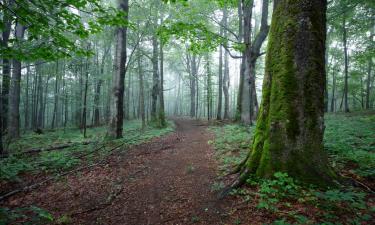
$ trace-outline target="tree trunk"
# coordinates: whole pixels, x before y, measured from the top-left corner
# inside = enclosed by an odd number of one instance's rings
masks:
[[[9,137],[12,139],[16,139],[20,137],[20,115],[19,111],[20,99],[20,94],[21,72],[22,70],[21,63],[18,59],[14,59],[13,62],[13,71],[11,81],[9,101],[9,112],[8,116],[9,116],[8,122]],[[24,35],[25,27],[19,23],[16,25],[15,32],[15,36],[18,41],[22,40]]]
[[[332,89],[331,104],[331,112],[335,112],[335,97],[336,99],[335,95],[336,93],[335,94],[336,90],[336,76],[335,71],[336,73],[335,69],[333,69],[332,80],[333,78],[332,85]]]
[[[366,109],[370,109],[371,107],[370,102],[371,90],[372,72],[373,57],[371,56],[369,56],[368,63],[367,77],[366,86]],[[371,43],[374,37],[374,27],[375,23],[373,19],[372,21],[372,25],[370,33],[370,43]],[[372,18],[374,18],[373,15]]]
[[[252,15],[253,1],[248,1],[242,0],[243,13],[244,23],[244,41],[245,47],[244,56],[244,77],[241,97],[242,95],[241,106],[241,122],[247,124],[251,124],[253,119],[251,115],[251,80],[250,73],[251,51],[251,21]]]
[[[218,101],[217,116],[217,120],[221,120],[222,118],[222,105],[223,87],[223,48],[221,45],[219,48],[219,64],[218,85]],[[220,27],[220,34],[221,36],[223,32],[223,28],[221,27]]]
[[[228,51],[225,51],[224,58],[224,72],[223,83],[224,103],[224,119],[229,119],[229,60]],[[228,35],[227,29],[228,23],[228,13],[227,6],[224,6],[223,15],[223,26],[225,27],[224,32],[224,37],[226,38]]]
[[[42,76],[43,78],[41,67],[42,66],[38,65],[36,67],[36,74],[38,75],[37,82],[37,97],[36,112],[37,116],[36,129],[42,129],[43,127],[43,110],[44,106],[43,102],[43,91]]]
[[[345,67],[344,71],[345,75],[344,82],[344,110],[345,112],[349,112],[348,97],[348,60],[347,41],[347,35],[346,20],[346,16],[344,12],[343,17],[343,25],[342,23],[343,29],[343,36],[344,54],[344,59]],[[345,13],[345,10],[344,11]]]
[[[333,174],[328,165],[328,159],[323,147],[324,113],[325,56],[326,18],[326,8],[327,4],[325,0],[313,0],[309,1],[299,0],[291,1],[279,0],[273,13],[270,35],[268,46],[263,87],[263,96],[252,146],[248,157],[241,167],[241,175],[239,181],[236,185],[242,184],[251,173],[261,177],[270,177],[276,172],[280,171],[288,173],[292,177],[311,183],[324,185],[332,183]]]
[[[207,52],[206,59],[206,63],[207,81],[207,115],[207,119],[210,120],[212,119],[212,84],[210,60],[209,54]]]
[[[125,76],[126,52],[126,44],[127,34],[126,36],[127,28],[125,27],[118,27],[116,30],[116,48],[113,72],[111,97],[110,112],[110,119],[109,123],[108,136],[111,138],[121,138],[123,129],[123,116],[124,80]],[[118,8],[125,13],[125,20],[128,20],[128,15],[129,7],[128,0],[117,0]]]
[[[54,104],[53,115],[52,119],[51,128],[53,129],[55,128],[55,124],[57,119],[58,107],[58,97],[59,93],[58,89],[59,73],[59,63],[57,59],[56,64],[56,73],[55,82],[54,99]]]
[[[241,53],[242,58],[241,59],[240,70],[239,85],[237,99],[237,104],[235,118],[236,121],[240,121],[241,120],[242,108],[242,104],[244,80],[244,55],[245,54]],[[243,15],[243,11],[242,0],[238,0],[238,10],[239,24],[238,41],[241,43],[243,40],[243,21],[244,23]]]
[[[153,79],[152,96],[151,115],[151,121],[155,123],[157,123],[158,120],[157,115],[157,109],[158,95],[160,94],[159,87],[160,81],[159,83],[158,55],[158,43],[157,38],[155,35],[152,40],[153,50],[152,62],[153,68]]]
[[[9,97],[10,79],[11,72],[10,69],[10,60],[7,58],[3,58],[2,61],[2,88],[1,92],[2,104],[0,110],[1,115],[2,113],[2,125],[0,128],[3,132],[3,133],[7,130],[8,120]],[[11,31],[12,25],[11,17],[5,12],[4,11],[3,18],[3,23],[4,27],[2,29],[2,35],[1,46],[5,49],[8,47],[8,43]],[[10,2],[9,6],[14,3]]]
[[[161,41],[160,42],[160,85],[159,92],[160,90],[159,97],[159,123],[160,127],[165,127],[166,125],[165,113],[164,104],[164,60],[163,45]]]
[[[191,66],[190,85],[190,117],[194,118],[196,115],[195,105],[196,103],[196,82],[197,74],[196,55],[193,55],[192,59],[191,57]]]
[[[140,112],[142,123],[142,131],[144,130],[146,126],[145,113],[145,108],[144,89],[144,85],[143,74],[141,56],[139,49],[138,51],[137,61],[138,67],[139,83],[140,99],[139,97]]]
[[[25,132],[28,128],[29,130],[29,120],[30,116],[29,103],[29,92],[30,74],[30,65],[28,64],[26,68],[27,72],[26,73],[26,80],[25,97],[25,102],[24,119],[24,126]]]
[[[85,70],[85,83],[83,101],[82,121],[82,125],[83,133],[84,138],[86,138],[87,119],[87,96],[88,88],[89,70],[89,60],[87,57],[86,61]]]

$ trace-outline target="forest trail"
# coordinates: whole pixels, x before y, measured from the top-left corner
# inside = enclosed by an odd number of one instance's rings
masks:
[[[74,224],[127,224],[131,225],[156,224],[221,224],[223,213],[220,206],[223,202],[218,200],[217,195],[212,189],[216,176],[217,166],[214,157],[214,151],[208,143],[211,137],[204,122],[192,120],[176,119],[176,131],[166,136],[155,139],[148,143],[137,146],[124,152],[113,155],[106,166],[93,169],[69,176],[64,180],[56,182],[32,192],[22,197],[21,204],[32,203],[51,211],[58,218],[64,215]]]

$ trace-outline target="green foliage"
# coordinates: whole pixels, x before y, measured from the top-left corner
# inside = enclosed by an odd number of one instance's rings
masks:
[[[214,191],[218,191],[222,190],[225,186],[224,183],[220,182],[214,182],[211,187],[211,190]]]
[[[355,189],[338,189],[320,190],[313,187],[307,187],[290,177],[285,173],[275,173],[272,179],[259,179],[252,177],[247,180],[247,184],[253,188],[244,188],[233,190],[231,194],[240,196],[247,202],[258,201],[257,205],[258,209],[281,215],[273,224],[318,224],[335,224],[339,221],[344,224],[360,224],[371,220],[373,212],[369,204],[365,193]],[[348,170],[356,176],[362,176],[371,179],[374,175],[374,143],[373,136],[375,132],[375,116],[371,113],[356,113],[351,114],[329,114],[324,117],[326,126],[324,140],[324,145],[330,156],[332,165],[337,171]],[[212,127],[211,129],[215,134],[216,138],[210,142],[214,147],[224,169],[231,169],[245,158],[250,146],[253,128],[236,125],[226,125],[222,127]],[[307,215],[303,214],[299,211],[293,211],[296,204],[300,207],[306,207],[312,212]],[[256,190],[254,195],[254,187]]]
[[[122,149],[145,142],[155,137],[164,135],[174,130],[174,126],[172,122],[167,122],[167,126],[161,129],[155,128],[151,126],[142,131],[140,121],[127,121],[124,125],[124,138],[111,141],[105,141],[104,137],[106,133],[106,127],[92,128],[88,129],[87,132],[89,139],[83,139],[78,129],[58,130],[49,132],[39,135],[30,133],[10,145],[10,150],[13,154],[6,158],[0,160],[0,180],[13,181],[20,181],[20,175],[30,172],[36,173],[45,172],[49,172],[53,173],[70,169],[80,164],[84,161],[89,164],[97,160],[105,157],[110,153],[108,150],[120,144],[124,143]],[[91,140],[92,144],[82,145],[78,144],[64,149],[52,151],[43,151],[39,154],[27,155],[21,153],[26,149],[34,148],[38,149],[47,146],[54,146],[69,143],[77,143]]]
[[[284,218],[276,221],[272,224],[287,224],[291,220],[295,221],[299,224],[307,224],[311,223],[311,220],[317,220],[326,224],[334,223],[338,220],[356,224],[367,221],[371,219],[371,211],[366,202],[366,194],[357,190],[347,190],[331,189],[323,191],[315,189],[314,187],[307,187],[300,184],[284,173],[277,172],[272,179],[264,179],[258,180],[254,178],[248,180],[247,183],[258,188],[257,195],[259,198],[257,208],[276,213],[286,208],[288,211],[288,218]],[[292,208],[296,202],[310,208],[315,208],[317,213],[314,215],[314,218],[310,218],[306,215],[301,215],[294,212]]]
[[[222,163],[221,168],[224,172],[240,162],[245,158],[249,147],[250,147],[252,134],[254,127],[250,127],[239,125],[234,124],[230,125],[226,125],[222,127],[214,127],[210,129],[215,133],[215,136],[221,138],[216,138],[212,141],[210,141],[210,144],[213,144],[215,148],[217,157],[219,158]]]
[[[353,173],[360,176],[371,178],[375,176],[375,170],[373,165],[375,165],[375,147],[374,143],[375,123],[375,116],[371,114],[327,114],[325,117],[325,123],[324,146],[330,156],[331,164],[338,172],[346,168]],[[221,168],[226,169],[233,167],[246,157],[252,138],[254,127],[250,128],[234,124],[232,125],[226,125],[222,127],[215,127],[211,128],[217,138],[209,142],[214,145],[218,157],[223,163]]]
[[[375,144],[374,140],[375,126],[375,116],[370,114],[371,115],[351,114],[347,115],[343,114],[336,115],[328,114],[325,118],[325,122],[326,126],[324,140],[324,145],[331,157],[333,166],[339,171],[345,169],[349,169],[349,171],[357,175],[370,178],[375,178],[375,169],[373,165],[375,165]]]
[[[44,224],[51,223],[54,219],[52,215],[47,211],[41,208],[34,206],[29,206],[31,207],[19,208],[12,209],[6,208],[0,208],[0,224],[14,224],[17,220],[18,224],[21,220],[23,224],[27,225],[38,224]]]
[[[0,180],[5,180],[20,181],[18,175],[27,171],[29,171],[33,169],[34,168],[32,164],[25,159],[16,157],[15,156],[11,156],[9,157],[1,160],[0,163]]]
[[[256,208],[269,210],[274,211],[278,211],[277,205],[281,200],[289,198],[297,198],[300,192],[300,186],[296,184],[294,180],[285,173],[278,172],[274,174],[273,179],[260,180],[258,194],[260,198],[258,204]],[[247,180],[247,183],[253,184],[253,178]]]
[[[1,46],[0,51],[2,57],[9,58],[15,58],[21,60],[35,60],[39,59],[52,60],[69,56],[74,54],[83,55],[88,55],[90,51],[85,44],[77,40],[87,39],[90,35],[100,33],[105,26],[129,26],[129,22],[125,20],[124,12],[118,10],[106,4],[99,0],[86,0],[74,1],[66,0],[62,1],[54,0],[42,0],[36,1],[18,0],[13,3],[3,3],[0,6],[1,11],[7,16],[1,18],[0,25],[9,21],[13,24],[15,20],[27,28],[27,40],[19,41],[12,37],[8,41],[13,44],[6,46]]]

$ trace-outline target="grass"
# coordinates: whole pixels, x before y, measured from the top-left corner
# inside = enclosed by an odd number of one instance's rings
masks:
[[[257,210],[266,211],[276,219],[273,224],[370,224],[373,219],[371,215],[375,212],[373,198],[361,190],[349,187],[338,189],[321,190],[314,187],[307,187],[290,178],[287,174],[278,173],[271,179],[259,179],[252,177],[247,180],[247,186],[231,193],[249,204],[257,204]],[[348,174],[353,177],[373,184],[375,177],[375,113],[359,113],[355,114],[326,114],[325,123],[324,147],[329,154],[331,165],[337,172]],[[252,134],[255,128],[233,124],[222,126],[210,128],[217,138],[211,141],[216,150],[216,155],[221,165],[222,173],[230,171],[245,158],[251,146]]]
[[[346,168],[356,175],[375,180],[375,114],[329,114],[325,116],[325,125],[324,146],[329,154],[331,161],[331,165],[338,171]],[[215,147],[217,155],[221,162],[221,169],[228,170],[245,158],[250,147],[254,128],[235,124],[231,124],[220,127],[212,127],[210,128],[214,133],[216,137],[221,137],[215,139],[210,143]]]
[[[105,141],[106,127],[91,128],[87,130],[87,136],[86,140],[78,129],[62,129],[46,132],[40,135],[32,132],[27,133],[20,139],[10,144],[9,147],[10,156],[0,160],[0,181],[6,182],[9,181],[22,181],[22,174],[35,174],[44,172],[51,173],[59,172],[70,169],[83,163],[83,161],[91,163],[105,157],[109,154],[109,150],[116,146],[123,143],[122,150],[127,147],[145,142],[155,137],[161,136],[174,130],[173,123],[168,123],[167,127],[162,129],[158,129],[150,126],[141,133],[141,121],[129,121],[124,124],[124,138],[111,141]],[[61,150],[47,151],[30,155],[21,154],[28,149],[41,148],[45,148],[49,146],[57,146],[69,143],[77,143],[77,144]],[[85,141],[89,141],[93,143],[86,145],[79,145]]]
[[[225,172],[235,165],[241,162],[245,158],[251,143],[253,127],[249,127],[235,124],[232,124],[221,127],[211,127],[210,130],[214,132],[216,137],[221,137],[217,138],[209,142],[215,146],[217,155],[221,162],[220,168],[222,172],[226,173]]]

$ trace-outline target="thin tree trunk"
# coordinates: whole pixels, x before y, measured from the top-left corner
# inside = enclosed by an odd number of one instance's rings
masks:
[[[235,119],[236,121],[240,121],[241,120],[242,108],[243,90],[244,82],[244,72],[245,58],[243,53],[241,53],[240,73],[239,84],[237,99],[237,103],[236,110]],[[243,8],[242,4],[243,2],[242,0],[238,0],[238,10],[239,24],[238,41],[241,43],[243,40],[243,24],[244,20],[243,15]]]
[[[118,27],[116,31],[116,49],[114,66],[113,73],[113,79],[111,95],[112,95],[110,107],[110,123],[108,131],[108,136],[112,138],[121,138],[123,129],[123,105],[124,85],[126,58],[126,48],[127,34],[126,36],[127,28],[125,27]],[[118,8],[125,13],[125,20],[128,20],[129,4],[128,0],[117,0]]]
[[[56,64],[56,72],[55,82],[54,99],[54,104],[53,115],[52,119],[51,128],[53,129],[55,128],[55,124],[57,119],[58,107],[58,94],[59,96],[58,90],[59,72],[59,63],[57,59]]]
[[[242,89],[241,112],[241,122],[247,124],[251,124],[253,119],[251,113],[251,84],[250,64],[251,62],[251,32],[252,28],[251,24],[253,1],[248,1],[242,0],[243,13],[244,23],[244,42],[245,46],[244,59],[244,80]]]
[[[348,97],[348,60],[347,41],[347,35],[346,20],[346,16],[344,12],[343,17],[343,24],[342,22],[343,30],[343,36],[344,54],[344,59],[345,67],[344,71],[345,75],[344,80],[344,110],[345,112],[349,112]],[[345,13],[345,10],[344,11]]]
[[[336,92],[335,94],[336,90],[336,76],[335,71],[336,73],[335,69],[333,69],[332,80],[333,78],[332,85],[332,89],[331,104],[331,112],[335,112],[335,101],[336,95],[335,97]]]
[[[366,109],[370,109],[371,107],[370,102],[371,92],[371,88],[373,65],[373,57],[371,56],[369,56],[368,63],[367,75],[366,88]],[[372,16],[373,20],[372,21],[372,25],[370,33],[370,41],[371,43],[374,37],[374,29],[375,24],[374,20],[374,16]]]
[[[3,132],[4,134],[7,130],[8,122],[9,96],[10,82],[11,71],[10,70],[10,60],[7,58],[2,58],[2,87],[1,94],[2,102],[0,110],[2,110],[0,112],[2,115],[2,124],[0,128]],[[12,23],[10,15],[5,11],[3,15],[3,23],[4,27],[2,27],[2,33],[1,46],[5,49],[7,48],[12,26]],[[13,3],[13,0],[8,3],[10,7]]]
[[[85,86],[83,100],[83,106],[82,117],[83,135],[85,139],[86,137],[87,119],[87,96],[88,88],[89,70],[89,60],[87,57],[86,61],[85,76]]]
[[[13,62],[13,71],[11,81],[9,101],[9,124],[8,122],[9,137],[12,139],[16,139],[20,137],[20,114],[19,110],[20,100],[20,93],[21,73],[22,69],[21,65],[21,61],[14,59]],[[18,41],[22,40],[24,35],[25,27],[19,23],[16,25],[15,32],[15,36]]]
[[[190,117],[194,118],[196,115],[196,105],[195,107],[196,101],[196,82],[197,74],[196,55],[192,55],[194,56],[191,59],[191,67],[190,86]]]
[[[140,112],[140,114],[142,122],[142,131],[144,130],[146,126],[145,113],[145,107],[144,88],[144,84],[143,77],[142,64],[140,51],[138,50],[137,62],[138,66],[139,83],[139,87],[140,95],[139,102],[140,108],[139,106]]]
[[[217,116],[217,120],[221,120],[222,118],[222,109],[223,83],[223,48],[221,45],[219,48],[219,61],[218,84],[218,99]],[[223,32],[223,28],[221,27],[220,27],[220,34],[221,36]]]
[[[157,38],[155,35],[152,40],[153,52],[152,60],[153,70],[153,83],[152,92],[151,119],[152,122],[157,123],[158,119],[157,118],[157,107],[158,97],[160,93],[159,88],[160,83],[159,78],[158,59],[158,43]]]
[[[224,72],[223,83],[224,101],[224,119],[229,119],[229,60],[228,51],[225,51],[224,58]],[[227,6],[224,6],[223,15],[223,26],[225,27],[224,32],[224,37],[226,38],[228,35],[227,29],[228,23],[228,13]]]
[[[211,120],[212,116],[212,81],[211,74],[210,59],[209,55],[207,52],[206,59],[206,63],[207,81],[207,116],[208,120]]]
[[[159,97],[159,119],[160,127],[165,127],[166,125],[165,115],[164,102],[164,58],[163,45],[161,41],[160,42],[160,86],[159,91],[160,89]]]
[[[24,119],[24,127],[25,131],[29,129],[29,120],[30,116],[29,103],[29,93],[30,75],[30,65],[28,64],[26,68],[27,72],[26,73],[26,80],[25,97],[25,102]]]

